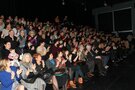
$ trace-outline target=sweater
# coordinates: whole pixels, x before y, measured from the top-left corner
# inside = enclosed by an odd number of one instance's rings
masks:
[[[12,90],[12,86],[14,82],[13,78],[12,80],[11,77],[11,73],[4,70],[5,71],[0,71],[0,78],[1,86],[0,90]],[[11,67],[11,68],[12,71],[16,72],[17,68],[15,67]],[[18,80],[19,80],[19,78],[15,78]],[[15,73],[15,74],[16,74],[17,73]]]

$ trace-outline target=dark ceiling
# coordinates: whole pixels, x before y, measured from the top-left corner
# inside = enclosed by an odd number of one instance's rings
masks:
[[[91,23],[93,18],[91,13],[92,9],[99,7],[103,7],[104,6],[104,2],[105,0],[4,0],[0,2],[4,4],[1,4],[0,11],[1,13],[7,15],[11,15],[16,16],[14,15],[29,17],[36,17],[34,16],[43,17],[49,17],[47,18],[58,16],[56,15],[62,16],[67,15],[72,18],[77,22],[80,22]],[[106,2],[109,5],[113,5],[117,3],[125,2],[130,0],[106,0]],[[64,1],[65,5],[62,5],[62,2]]]

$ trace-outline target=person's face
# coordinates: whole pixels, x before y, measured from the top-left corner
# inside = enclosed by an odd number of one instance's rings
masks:
[[[41,46],[44,46],[46,44],[43,42],[42,41]]]
[[[77,50],[78,49],[74,48],[74,52],[77,52]]]
[[[48,56],[52,59],[53,58],[53,54],[52,53]]]
[[[31,42],[28,42],[28,46],[31,46],[32,45]]]
[[[9,42],[8,41],[5,45],[6,50],[7,49],[10,49],[11,47],[11,43]]]
[[[21,30],[20,35],[23,36],[25,35],[23,30],[22,32]]]
[[[14,36],[14,31],[10,31],[9,34],[12,36]]]
[[[65,50],[65,54],[68,55],[69,53],[68,49],[66,52]]]
[[[115,43],[112,43],[112,46],[115,46]]]
[[[37,61],[41,61],[42,59],[42,58],[39,54],[38,57],[36,59]]]
[[[16,29],[19,30],[20,28],[19,24],[18,26],[17,24]]]
[[[61,32],[61,36],[64,36],[64,34],[65,33]]]
[[[34,29],[32,28],[34,27],[30,26],[30,30]]]
[[[80,48],[80,51],[83,51],[84,49],[84,47],[82,45]]]
[[[76,39],[74,37],[73,42],[76,42]]]
[[[57,45],[59,44],[59,41],[58,41],[54,44]]]
[[[25,62],[29,63],[31,61],[31,57],[28,55],[26,55],[25,59],[26,61]]]
[[[87,49],[89,51],[93,48],[90,46],[88,46]]]
[[[11,49],[11,53],[15,53],[15,52],[14,48],[12,51]]]
[[[61,53],[60,51],[59,56],[62,57],[63,55],[62,51]]]
[[[4,17],[5,16],[1,15],[1,18],[4,19]]]
[[[9,19],[12,19],[11,15],[10,17],[9,15]]]
[[[30,35],[32,38],[34,36],[34,32],[31,32]]]
[[[24,26],[19,27],[22,29],[20,30],[24,30]]]
[[[72,54],[70,54],[69,57],[70,59],[72,56]]]
[[[9,25],[11,24],[7,25],[6,29],[9,30],[11,29],[11,25]]]
[[[37,33],[40,35],[42,35],[42,31],[41,30]]]

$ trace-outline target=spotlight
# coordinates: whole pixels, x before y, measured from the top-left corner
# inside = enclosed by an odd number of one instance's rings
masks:
[[[104,6],[106,7],[107,6],[107,2],[105,0],[104,2]]]
[[[62,5],[64,6],[65,5],[65,1],[63,0],[62,1]]]

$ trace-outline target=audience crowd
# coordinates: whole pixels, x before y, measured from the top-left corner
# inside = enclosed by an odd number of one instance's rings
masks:
[[[14,18],[10,16],[6,18],[2,15],[0,17],[0,74],[1,90],[45,90],[48,84],[52,85],[53,90],[61,90],[59,89],[67,90],[67,88],[77,88],[77,84],[82,85],[86,78],[90,78],[94,76],[95,69],[100,76],[105,76],[109,67],[109,63],[116,63],[123,60],[135,47],[135,37],[131,34],[124,37],[119,36],[112,33],[108,33],[97,31],[96,29],[89,26],[80,25],[76,25],[70,22],[67,16],[62,20],[59,19],[59,16],[56,17],[53,22],[48,21],[40,22],[37,17],[34,21],[27,20],[24,18],[14,17]]]

